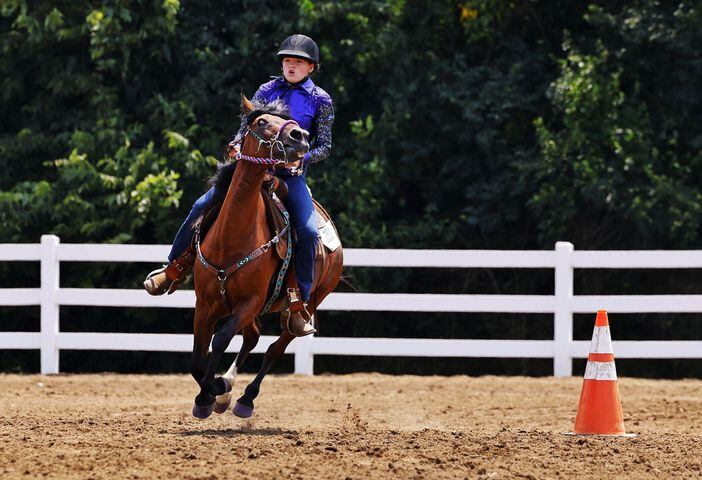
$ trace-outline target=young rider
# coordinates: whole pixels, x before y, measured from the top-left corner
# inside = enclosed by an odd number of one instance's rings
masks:
[[[282,67],[283,77],[276,77],[260,86],[252,100],[261,104],[281,99],[288,107],[292,118],[304,129],[310,133],[310,151],[288,169],[277,170],[275,174],[285,181],[289,192],[285,201],[293,221],[297,238],[295,249],[295,269],[299,290],[288,291],[288,301],[292,315],[289,321],[289,329],[293,335],[301,336],[316,332],[309,322],[309,315],[305,309],[314,279],[314,263],[317,241],[317,228],[312,199],[306,183],[306,175],[310,165],[325,159],[330,154],[332,139],[331,131],[334,118],[332,101],[328,93],[314,84],[310,76],[319,69],[319,51],[315,42],[307,36],[298,34],[286,38],[281,44],[277,55]],[[205,211],[215,194],[214,187],[195,202],[190,213],[176,235],[166,266],[150,273],[144,283],[145,288],[151,295],[161,295],[167,291],[172,292],[184,281],[192,267],[195,257],[190,246],[193,234],[191,223]],[[233,157],[239,152],[245,123],[229,146],[228,156]]]

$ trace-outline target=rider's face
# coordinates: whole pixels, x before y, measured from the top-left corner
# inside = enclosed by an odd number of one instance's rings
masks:
[[[310,74],[311,74],[314,69],[314,64],[306,60],[292,57],[284,57],[282,64],[282,68],[285,79],[291,83],[296,83],[302,80]]]

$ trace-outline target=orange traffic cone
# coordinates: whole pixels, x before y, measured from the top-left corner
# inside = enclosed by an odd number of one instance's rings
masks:
[[[574,428],[574,434],[592,435],[635,436],[625,432],[612,345],[607,314],[606,310],[598,310],[596,319],[577,413]]]

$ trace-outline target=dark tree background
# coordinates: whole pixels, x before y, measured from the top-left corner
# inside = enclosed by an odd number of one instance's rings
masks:
[[[282,38],[301,31],[318,40],[324,65],[314,80],[336,100],[333,156],[310,170],[310,187],[332,212],[346,247],[403,248],[552,249],[556,240],[569,240],[579,249],[701,249],[702,166],[702,22],[698,2],[621,1],[588,3],[579,1],[420,0],[286,1],[277,2],[179,0],[4,0],[0,5],[0,242],[38,242],[41,234],[54,233],[64,242],[125,243],[168,243],[214,168],[227,138],[238,128],[239,91],[252,95],[258,85],[279,72],[274,52]],[[552,338],[552,318],[541,315],[321,313],[321,335],[453,338]],[[361,291],[383,292],[552,294],[552,271],[427,269],[393,270],[347,269]],[[550,361],[522,360],[355,358],[319,357],[317,371],[373,370],[410,373],[472,373],[550,374]],[[191,332],[190,311],[155,309],[61,308],[62,331]],[[578,294],[700,293],[697,271],[578,271],[575,288]],[[185,354],[62,352],[63,371],[186,371]],[[702,339],[702,316],[660,315],[616,315],[612,326],[614,339]],[[142,264],[85,264],[62,264],[62,286],[136,288],[150,266]],[[695,361],[619,361],[620,373],[647,376],[702,376],[702,365]],[[7,262],[0,264],[0,287],[29,287],[38,284],[38,265]],[[12,331],[38,330],[38,308],[0,308],[0,330]],[[37,371],[38,352],[0,351],[0,370]],[[593,318],[576,316],[576,339],[589,339]],[[277,332],[275,319],[268,319],[267,333]]]

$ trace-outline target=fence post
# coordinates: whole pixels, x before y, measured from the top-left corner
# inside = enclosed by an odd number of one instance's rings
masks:
[[[555,301],[554,324],[554,341],[555,345],[554,362],[554,376],[559,377],[572,376],[572,359],[571,354],[573,323],[571,302],[573,295],[573,270],[571,258],[574,248],[573,244],[569,242],[557,242],[555,248]]]
[[[60,242],[59,237],[52,235],[42,235],[41,240],[41,314],[41,374],[55,374],[59,372],[59,351],[56,345],[57,335],[59,331],[59,307],[56,300],[57,293],[59,286],[59,263],[57,259],[57,249]]]
[[[309,375],[310,376],[314,374],[314,368],[313,355],[311,351],[311,344],[313,340],[314,334],[295,339],[295,342],[297,342],[295,354],[295,368],[294,373],[297,374]]]

